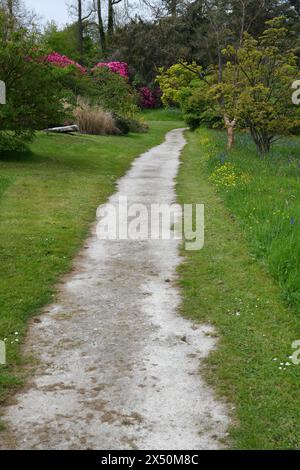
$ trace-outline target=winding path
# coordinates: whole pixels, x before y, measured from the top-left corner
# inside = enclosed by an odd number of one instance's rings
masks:
[[[220,441],[225,436],[229,423],[226,407],[216,400],[213,392],[202,379],[199,370],[201,363],[215,345],[211,327],[194,325],[177,314],[176,310],[180,302],[180,292],[172,282],[176,277],[176,268],[180,262],[178,251],[178,241],[99,241],[94,231],[75,261],[74,270],[59,286],[58,304],[49,306],[37,322],[32,322],[27,340],[26,353],[33,353],[39,360],[31,382],[15,398],[5,409],[3,418],[8,424],[9,432],[2,443],[1,448],[34,449],[99,449],[103,450],[128,449],[180,449],[184,450],[217,449],[222,447]],[[169,132],[164,143],[146,153],[136,160],[127,175],[119,181],[118,192],[111,197],[110,202],[115,204],[119,195],[126,195],[129,201],[147,204],[156,202],[171,203],[175,200],[175,178],[178,170],[180,153],[185,144],[182,129]]]

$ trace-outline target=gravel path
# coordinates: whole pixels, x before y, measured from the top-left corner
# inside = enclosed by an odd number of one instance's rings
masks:
[[[230,423],[226,407],[216,400],[213,392],[201,378],[201,362],[215,346],[212,327],[194,324],[175,313],[180,302],[180,292],[172,282],[176,277],[176,268],[180,262],[178,251],[178,241],[99,241],[94,230],[75,262],[73,272],[60,283],[58,303],[47,307],[39,320],[32,322],[26,344],[25,353],[36,355],[38,363],[31,381],[5,409],[3,418],[8,424],[9,433],[2,435],[2,448],[32,449],[99,449],[103,450],[128,449],[180,449],[185,450],[218,449]],[[178,170],[180,153],[185,144],[182,129],[169,132],[164,143],[146,153],[136,160],[127,175],[119,181],[118,192],[111,197],[110,202],[115,203],[120,195],[128,197],[128,201],[147,204],[156,202],[171,203],[175,200],[174,180]]]

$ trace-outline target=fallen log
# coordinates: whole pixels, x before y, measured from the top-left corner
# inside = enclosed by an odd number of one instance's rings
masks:
[[[45,129],[45,132],[50,133],[69,133],[78,132],[79,130],[78,126],[76,125],[71,125],[69,126],[57,127]]]

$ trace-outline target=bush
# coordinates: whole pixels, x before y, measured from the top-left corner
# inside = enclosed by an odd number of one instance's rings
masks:
[[[12,152],[23,152],[27,149],[26,144],[32,141],[34,134],[33,132],[29,131],[28,132],[24,131],[16,133],[16,132],[0,130],[0,154],[6,154]]]
[[[119,130],[122,135],[127,135],[130,131],[131,120],[125,118],[121,116],[115,116],[115,120],[116,126]]]
[[[121,116],[127,119],[132,119],[138,110],[137,103],[137,96],[127,80],[126,80],[118,74],[113,72],[106,67],[98,67],[93,70],[93,79],[97,89],[97,98],[98,102],[105,110],[109,111],[118,116]]]
[[[97,102],[97,98],[98,90],[96,84],[89,73],[87,69],[83,67],[78,63],[66,56],[54,52],[43,57],[39,58],[39,62],[46,64],[52,68],[52,73],[54,73],[58,84],[69,93],[68,101],[76,105],[78,96],[84,97],[90,101]]]
[[[82,134],[103,135],[109,135],[118,133],[116,123],[111,113],[108,112],[99,107],[89,105],[87,102],[81,101],[80,100],[79,104],[74,113],[75,119],[80,131]]]
[[[128,64],[124,62],[100,62],[94,67],[93,71],[97,71],[99,68],[103,68],[104,67],[111,71],[111,72],[115,73],[119,75],[123,78],[129,78],[129,71]]]
[[[35,131],[60,124],[66,119],[67,113],[64,103],[68,95],[58,81],[52,66],[41,62],[38,60],[44,53],[36,47],[33,39],[23,31],[14,33],[8,41],[0,28],[0,79],[6,83],[7,91],[7,104],[0,106],[0,152],[19,150],[26,147],[26,143],[30,142],[34,136]]]
[[[60,54],[56,52],[52,52],[52,53],[47,55],[44,59],[44,61],[50,63],[59,67],[64,68],[73,67],[79,71],[83,74],[86,74],[86,69],[76,62],[64,55],[60,55]]]
[[[115,118],[116,126],[122,135],[126,135],[130,132],[137,133],[142,133],[147,132],[149,128],[147,124],[142,120],[134,119],[130,119],[115,115],[114,118]]]
[[[172,65],[169,69],[165,70],[164,68],[159,68],[159,74],[156,79],[160,87],[162,94],[162,102],[165,107],[171,106],[180,106],[180,97],[182,90],[190,86],[191,82],[195,80],[200,75],[202,71],[202,67],[197,65],[194,63],[190,64],[184,63],[182,64],[176,64]]]
[[[185,121],[190,128],[193,131],[202,126],[210,128],[223,128],[223,119],[213,107],[207,97],[209,86],[206,82],[200,80],[196,80],[191,82],[190,86],[182,90],[179,97]]]
[[[161,106],[161,92],[160,88],[157,88],[157,87],[153,90],[148,87],[145,86],[140,88],[139,93],[140,97],[139,98],[139,103],[142,109],[153,109],[157,108]]]

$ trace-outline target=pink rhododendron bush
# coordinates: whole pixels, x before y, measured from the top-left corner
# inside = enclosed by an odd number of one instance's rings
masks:
[[[60,55],[60,54],[56,52],[52,52],[52,53],[45,57],[44,60],[47,62],[60,67],[65,68],[70,66],[74,66],[75,67],[81,72],[85,74],[86,73],[86,69],[78,63],[64,55]]]
[[[122,77],[124,78],[128,78],[129,76],[129,71],[128,64],[124,62],[106,62],[108,63],[102,62],[100,62],[94,66],[93,72],[95,69],[104,67],[108,68],[111,72],[118,74]]]

